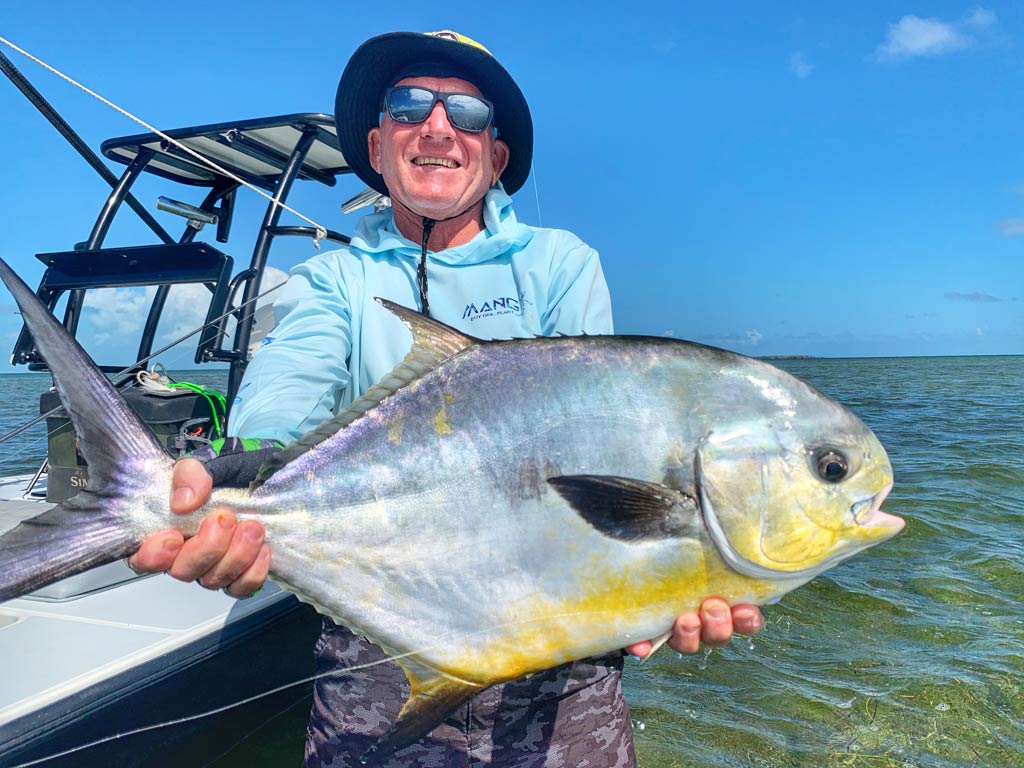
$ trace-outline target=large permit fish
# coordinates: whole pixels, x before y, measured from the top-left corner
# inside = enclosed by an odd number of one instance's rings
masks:
[[[145,536],[172,526],[191,536],[210,507],[227,507],[266,526],[274,580],[327,615],[384,647],[405,670],[412,689],[398,720],[370,752],[377,761],[421,737],[462,701],[491,685],[668,633],[675,617],[716,594],[735,604],[771,602],[844,559],[899,532],[904,521],[879,509],[892,484],[891,466],[879,441],[854,415],[810,386],[765,363],[698,344],[660,338],[599,336],[484,342],[390,302],[381,302],[413,331],[413,348],[395,371],[328,424],[280,453],[250,490],[219,489],[205,508],[186,518],[168,513],[172,460],[83,351],[9,267],[0,260],[0,271],[53,375],[90,470],[85,491],[0,537],[0,602],[135,551]]]

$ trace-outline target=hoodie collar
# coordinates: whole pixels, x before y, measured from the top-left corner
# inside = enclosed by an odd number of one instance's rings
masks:
[[[428,252],[428,258],[433,261],[454,265],[474,264],[489,261],[514,248],[523,248],[533,236],[533,229],[518,222],[514,213],[511,199],[499,181],[485,195],[483,209],[484,229],[467,243],[437,252]],[[379,212],[365,216],[359,221],[351,240],[351,247],[369,253],[379,253],[393,251],[400,255],[415,259],[421,256],[421,244],[410,241],[401,234],[395,224],[392,209],[388,208]]]

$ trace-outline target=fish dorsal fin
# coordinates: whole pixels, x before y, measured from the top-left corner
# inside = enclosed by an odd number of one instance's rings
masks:
[[[379,765],[395,752],[416,741],[442,722],[446,715],[485,687],[447,676],[408,657],[396,659],[405,672],[410,684],[410,695],[403,706],[395,723],[359,760],[366,765]]]
[[[659,484],[622,477],[592,475],[552,476],[547,481],[573,508],[581,517],[602,534],[621,541],[635,543],[690,536],[702,526],[699,506],[693,497],[685,493]]]
[[[377,302],[397,316],[401,322],[409,328],[413,335],[413,344],[406,356],[394,369],[339,413],[279,452],[261,469],[252,487],[258,487],[283,466],[335,434],[392,394],[454,355],[482,342],[428,316],[385,299],[375,298]]]

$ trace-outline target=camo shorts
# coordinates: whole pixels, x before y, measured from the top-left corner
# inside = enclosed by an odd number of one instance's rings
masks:
[[[583,660],[480,692],[421,740],[397,752],[381,768],[465,768],[631,768],[636,765],[628,707],[621,690],[622,654],[616,654]],[[377,646],[326,619],[316,647],[318,673],[323,676],[316,682],[305,753],[305,768],[361,768],[359,758],[394,721],[410,689],[399,665],[389,660],[366,669],[342,671],[388,658]]]

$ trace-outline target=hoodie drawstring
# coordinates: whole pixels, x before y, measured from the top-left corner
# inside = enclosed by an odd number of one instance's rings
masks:
[[[421,305],[421,310],[423,314],[429,316],[428,290],[427,273],[427,246],[430,235],[436,221],[428,217],[423,217],[422,227],[423,231],[421,258],[418,266],[417,275],[417,280],[419,289]]]

